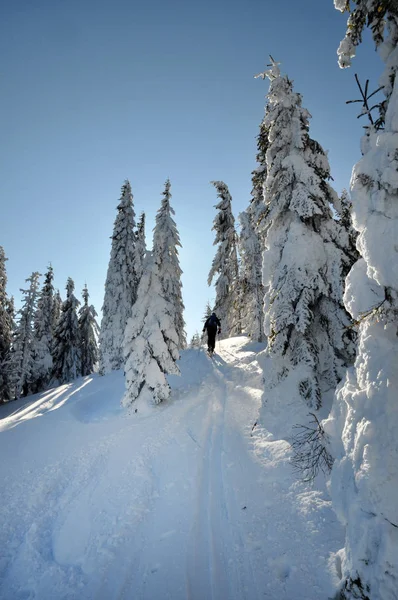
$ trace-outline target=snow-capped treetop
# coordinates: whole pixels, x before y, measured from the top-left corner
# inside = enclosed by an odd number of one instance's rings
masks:
[[[162,198],[161,205],[156,215],[156,221],[154,229],[153,246],[153,256],[158,265],[172,266],[180,276],[182,272],[179,266],[178,247],[182,247],[176,224],[172,216],[175,212],[170,203],[171,195],[170,189],[171,184],[168,178],[165,183],[165,188],[162,194]],[[173,286],[173,282],[166,277],[164,282],[165,286],[165,292],[174,295]],[[171,290],[167,289],[171,284]]]
[[[214,219],[212,228],[216,233],[213,245],[219,244],[208,277],[208,286],[212,283],[214,276],[218,275],[215,285],[216,291],[216,298],[214,309],[222,324],[222,331],[224,338],[241,333],[239,286],[237,250],[237,237],[235,229],[235,221],[232,211],[230,192],[226,184],[220,180],[212,182],[217,191],[217,195],[220,200],[215,207],[218,212]]]
[[[284,211],[288,208],[296,212],[302,220],[314,219],[314,225],[318,215],[331,216],[329,204],[338,204],[338,198],[336,193],[327,182],[330,177],[330,169],[327,157],[319,143],[309,137],[309,120],[311,115],[302,105],[301,95],[294,92],[292,82],[285,76],[275,77],[272,73],[264,125],[268,131],[269,147],[266,154],[267,168],[266,192],[269,199],[272,195],[274,200],[267,215],[267,222],[272,222],[280,211]],[[278,193],[280,189],[289,192],[293,184],[292,193]]]
[[[280,77],[281,72],[279,66],[281,63],[275,61],[271,55],[270,54],[270,59],[271,63],[266,67],[271,67],[253,77],[258,78],[265,79],[267,78],[271,80],[275,79],[279,77]]]
[[[153,240],[153,260],[157,263],[159,270],[159,278],[164,291],[165,298],[175,307],[175,321],[176,329],[179,340],[179,347],[183,349],[186,345],[185,323],[183,317],[184,306],[182,298],[182,286],[181,279],[182,271],[180,267],[178,249],[181,245],[180,238],[175,221],[172,217],[175,213],[170,203],[171,195],[170,189],[171,185],[168,179],[166,181],[160,208],[157,212]]]
[[[73,293],[75,286],[74,281],[69,277],[67,280],[66,288],[67,294],[67,298],[70,298]],[[77,302],[76,306],[77,305],[81,303],[79,301],[75,301]]]
[[[217,195],[220,200],[215,206],[216,210],[219,211],[214,218],[212,230],[216,232],[215,238],[213,245],[220,244],[213,262],[208,278],[208,284],[210,285],[216,273],[220,271],[224,259],[228,260],[232,278],[236,278],[238,274],[238,266],[236,246],[236,242],[235,219],[233,215],[231,203],[232,199],[227,185],[221,181],[211,181],[217,191]]]

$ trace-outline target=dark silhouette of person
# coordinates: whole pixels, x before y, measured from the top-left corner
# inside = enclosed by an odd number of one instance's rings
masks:
[[[221,323],[214,311],[208,318],[205,323],[203,329],[203,333],[207,331],[208,340],[207,342],[209,355],[213,353],[215,348],[215,342],[217,331],[219,335],[221,332]]]

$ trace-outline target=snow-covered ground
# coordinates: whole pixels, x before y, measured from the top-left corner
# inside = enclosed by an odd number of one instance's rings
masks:
[[[0,563],[0,598],[8,600],[124,599],[169,600],[326,600],[332,596],[337,582],[333,554],[344,545],[343,533],[335,518],[327,494],[297,481],[289,464],[290,445],[262,426],[251,429],[258,416],[263,385],[255,351],[260,349],[242,336],[218,343],[213,360],[201,348],[184,351],[180,363],[182,376],[169,378],[173,390],[171,400],[151,409],[137,404],[128,412],[119,406],[125,388],[122,371],[104,377],[90,376],[33,397],[0,407],[1,496]]]

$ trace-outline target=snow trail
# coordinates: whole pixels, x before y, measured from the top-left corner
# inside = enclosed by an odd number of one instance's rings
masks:
[[[48,599],[111,600],[245,600],[319,600],[332,595],[333,579],[328,569],[329,554],[338,549],[342,537],[324,494],[295,482],[288,462],[289,446],[285,440],[274,440],[271,432],[256,429],[253,438],[250,431],[257,417],[263,385],[254,346],[241,337],[219,343],[212,360],[201,350],[186,350],[180,362],[182,377],[170,377],[173,400],[146,412],[138,405],[138,412],[127,414],[118,406],[125,387],[120,371],[105,377],[90,377],[20,402],[4,407],[4,418],[0,422],[0,449],[7,458],[1,465],[2,496],[0,546],[4,550],[0,562],[0,598],[6,600]]]

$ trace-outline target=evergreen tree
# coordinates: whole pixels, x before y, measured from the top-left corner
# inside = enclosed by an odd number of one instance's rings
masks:
[[[44,389],[50,380],[52,371],[52,352],[54,333],[53,321],[54,313],[54,293],[53,280],[54,276],[52,266],[50,265],[45,275],[44,283],[38,299],[37,308],[34,317],[35,351],[34,359],[36,379],[34,383],[34,392],[38,392]]]
[[[142,212],[137,226],[135,250],[136,256],[135,262],[136,266],[136,270],[138,281],[141,279],[143,273],[145,261],[146,251],[145,221],[145,214],[146,213]]]
[[[81,362],[80,341],[77,309],[80,304],[73,292],[75,287],[72,279],[68,278],[66,287],[67,293],[66,299],[63,303],[60,318],[54,334],[53,363],[53,380],[57,381],[61,384],[66,383],[77,378],[81,373]]]
[[[278,65],[272,60],[271,68],[260,76],[271,79],[264,125],[268,129],[267,176],[264,189],[267,212],[265,223],[266,238],[263,265],[265,332],[268,337],[268,354],[274,358],[270,386],[276,384],[291,373],[297,383],[298,390],[309,406],[318,408],[321,403],[321,391],[335,387],[343,375],[345,366],[353,360],[354,346],[350,337],[350,320],[342,305],[342,271],[345,258],[339,238],[341,231],[332,216],[330,205],[335,203],[337,196],[327,182],[330,177],[328,160],[320,145],[309,137],[309,112],[301,107],[301,96],[293,91],[292,82],[285,76],[281,76]]]
[[[7,280],[6,268],[5,264],[7,260],[3,247],[0,245],[0,403],[11,399],[11,393],[8,368],[8,363],[13,332],[13,299],[9,300],[6,292]]]
[[[55,332],[57,326],[59,321],[62,310],[62,305],[63,303],[59,290],[57,290],[54,295],[53,298],[52,320],[52,331]]]
[[[347,66],[361,37],[362,28],[368,23],[385,64],[383,77],[385,100],[382,104],[379,123],[384,121],[384,130],[371,125],[362,141],[363,158],[354,166],[351,182],[353,224],[359,233],[357,247],[362,257],[354,265],[346,279],[345,304],[354,319],[359,320],[358,351],[354,369],[348,371],[343,385],[337,390],[331,416],[324,425],[333,440],[336,459],[332,471],[331,488],[333,505],[346,528],[345,548],[340,552],[342,569],[340,599],[396,600],[398,585],[398,513],[397,509],[398,451],[397,435],[398,425],[397,399],[398,395],[397,365],[398,359],[398,271],[397,267],[398,207],[397,173],[398,167],[398,86],[395,76],[398,66],[398,25],[397,8],[394,2],[358,1],[349,18],[349,31],[339,50],[341,65]],[[344,8],[342,2],[336,2],[337,7]]]
[[[201,343],[201,339],[199,333],[196,331],[194,335],[192,336],[191,341],[189,347],[193,349],[201,348],[200,347]]]
[[[345,253],[348,258],[343,268],[343,277],[345,278],[353,265],[360,257],[359,253],[356,247],[358,232],[354,229],[352,221],[352,203],[349,197],[347,190],[343,189],[340,199],[340,209],[339,213],[340,219],[339,223],[346,233]]]
[[[38,295],[39,278],[40,274],[34,271],[31,276],[25,280],[29,283],[29,289],[20,289],[23,295],[22,306],[18,312],[19,318],[14,334],[12,344],[12,350],[9,361],[10,369],[10,375],[14,398],[19,398],[22,396],[26,396],[34,392],[37,378],[35,359],[37,352],[37,347],[34,329],[34,316],[36,312]]]
[[[261,246],[263,249],[264,233],[264,221],[267,209],[264,198],[264,187],[267,174],[266,153],[269,145],[268,138],[268,124],[263,120],[260,125],[259,135],[257,137],[257,152],[256,159],[258,166],[252,173],[252,187],[251,196],[252,196],[248,210],[254,231],[258,238]]]
[[[205,308],[205,312],[204,315],[202,319],[202,322],[205,323],[206,321],[211,315],[213,311],[209,301],[208,300]]]
[[[217,273],[218,276],[215,283],[216,295],[214,310],[221,321],[223,336],[227,338],[241,333],[240,295],[237,250],[237,237],[235,229],[235,220],[232,213],[231,198],[227,185],[220,181],[212,182],[216,189],[220,201],[215,207],[218,211],[213,223],[213,229],[216,233],[214,245],[219,244],[208,278],[208,285],[210,285]]]
[[[89,294],[86,284],[82,292],[84,303],[79,312],[79,317],[78,321],[79,327],[80,352],[81,360],[81,375],[84,376],[90,375],[94,370],[94,366],[98,361],[98,351],[97,340],[99,333],[99,328],[96,319],[97,314],[93,305],[88,304]]]
[[[15,329],[15,305],[14,298],[15,297],[11,296],[7,303],[7,311],[11,325],[11,331],[13,332]],[[12,340],[12,335],[11,338]]]
[[[241,259],[240,277],[242,328],[254,341],[263,342],[265,338],[263,322],[264,320],[263,308],[264,288],[262,284],[262,250],[258,234],[256,232],[253,222],[253,214],[250,207],[239,215],[241,227],[239,239],[239,252]]]
[[[258,166],[252,173],[252,182],[251,201],[245,212],[239,215],[241,230],[239,238],[239,252],[241,260],[240,279],[242,313],[242,329],[254,340],[261,342],[265,340],[264,327],[263,323],[264,319],[263,309],[264,287],[262,283],[262,254],[264,249],[265,227],[267,208],[264,198],[264,189],[267,173],[266,155],[269,145],[268,136],[269,124],[263,119],[257,139],[257,153],[256,158]]]
[[[261,342],[265,340],[263,307],[264,289],[262,282],[262,258],[265,242],[265,227],[267,208],[264,197],[264,190],[267,173],[266,155],[269,144],[268,138],[269,124],[263,119],[257,139],[257,153],[256,158],[258,166],[252,173],[252,182],[251,201],[245,212],[239,215],[241,230],[239,238],[239,252],[241,260],[240,285],[241,289],[242,319],[242,329],[254,340]]]
[[[179,370],[175,362],[179,358],[178,347],[179,340],[175,327],[175,309],[171,302],[166,297],[160,277],[160,254],[155,252],[154,256],[148,255],[146,267],[138,288],[138,296],[127,324],[124,341],[126,392],[122,400],[122,405],[128,407],[140,396],[144,401],[152,402],[156,404],[169,398],[170,390],[165,374],[179,374]]]
[[[111,254],[106,278],[104,302],[102,307],[103,317],[101,322],[100,337],[99,372],[103,375],[113,370],[121,368],[123,364],[123,339],[126,323],[137,297],[137,288],[139,280],[139,273],[137,273],[136,254],[135,214],[133,206],[133,197],[129,181],[125,181],[121,191],[121,197],[117,207],[118,213],[114,225]]]
[[[184,306],[182,298],[182,287],[181,278],[182,272],[179,264],[178,247],[181,247],[180,239],[175,222],[172,217],[175,213],[170,204],[171,195],[170,190],[170,182],[168,179],[165,184],[161,205],[156,216],[156,222],[154,230],[154,245],[153,250],[156,263],[158,264],[160,281],[163,287],[166,299],[174,308],[174,320],[178,338],[178,348],[186,348],[186,341],[185,324],[183,316]]]

